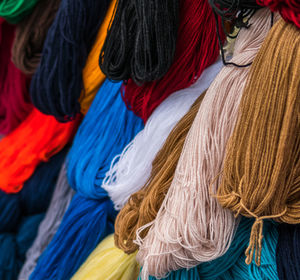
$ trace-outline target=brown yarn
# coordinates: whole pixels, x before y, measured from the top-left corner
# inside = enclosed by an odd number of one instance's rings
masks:
[[[139,247],[133,242],[136,238],[136,230],[140,227],[153,221],[156,216],[172,182],[185,140],[189,130],[199,109],[201,102],[205,95],[203,92],[197,99],[191,107],[187,114],[181,119],[170,133],[163,146],[156,156],[152,164],[152,169],[150,177],[144,187],[139,191],[131,195],[127,203],[118,215],[115,224],[115,243],[118,248],[129,254],[134,253]],[[146,236],[149,229],[149,227],[139,234],[143,238]]]
[[[246,251],[246,263],[250,265],[255,251],[255,263],[260,266],[260,258],[262,239],[263,220],[272,218],[276,221],[293,224],[300,223],[300,121],[299,117],[300,111],[300,31],[293,25],[280,20],[271,29],[252,65],[247,85],[243,94],[238,121],[233,134],[228,143],[221,183],[217,193],[217,197],[222,206],[228,208],[237,214],[256,218],[252,228],[249,246]]]
[[[33,75],[40,61],[42,51],[44,42],[49,28],[54,20],[55,16],[60,4],[61,0],[40,0],[37,4],[32,13],[29,15],[17,25],[15,38],[12,50],[12,60],[16,67],[20,69],[23,72],[28,75]]]

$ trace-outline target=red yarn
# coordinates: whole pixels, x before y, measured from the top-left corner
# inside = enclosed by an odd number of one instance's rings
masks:
[[[15,33],[15,27],[6,22],[1,17],[0,22],[0,134],[6,134],[14,129],[23,121],[33,108],[32,104],[31,104],[28,90],[30,79],[23,74],[20,70],[15,67],[11,60],[11,50]]]
[[[25,181],[30,178],[38,164],[47,160],[64,148],[67,143],[71,141],[79,123],[79,118],[73,121],[65,123],[60,123],[52,116],[45,115],[34,108],[27,118],[12,132],[3,138],[0,142],[0,189],[8,193],[15,193],[21,190]]]
[[[123,98],[129,109],[132,110],[146,122],[153,111],[161,102],[174,92],[188,87],[195,82],[202,73],[204,69],[214,63],[219,54],[219,49],[217,36],[215,19],[211,8],[207,0],[186,0],[181,1],[180,14],[180,25],[178,33],[176,51],[173,63],[166,75],[161,80],[145,84],[141,86],[136,85],[131,79],[122,90]],[[221,35],[224,39],[223,31],[220,30]]]
[[[300,0],[256,0],[256,1],[259,5],[269,7],[271,11],[276,12],[278,10],[284,20],[288,22],[294,23],[299,29],[300,27]]]

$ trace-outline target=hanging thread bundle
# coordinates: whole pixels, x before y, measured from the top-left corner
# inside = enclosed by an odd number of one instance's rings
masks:
[[[234,66],[225,66],[208,89],[192,126],[185,141],[184,147],[177,166],[174,178],[155,220],[137,230],[137,242],[140,247],[137,257],[143,268],[143,279],[147,278],[149,274],[156,277],[163,277],[167,272],[181,268],[190,268],[202,262],[210,261],[223,255],[228,249],[232,240],[234,232],[238,222],[230,211],[221,207],[215,198],[211,196],[211,191],[216,192],[221,180],[213,180],[221,172],[227,142],[233,130],[237,116],[239,104],[249,71],[247,67],[238,68]],[[270,28],[270,12],[265,9],[257,12],[250,20],[250,28],[242,28],[236,40],[233,57],[230,61],[238,64],[247,64],[253,60],[264,39]],[[139,233],[150,226],[151,227],[145,239],[139,239]]]
[[[151,164],[158,152],[161,148],[168,135],[176,124],[189,109],[197,97],[208,87],[219,71],[221,67],[221,62],[218,62],[206,69],[196,83],[192,87],[174,93],[166,99],[163,103],[158,106],[148,120],[144,128],[126,147],[120,155],[116,157],[111,164],[111,168],[106,174],[102,186],[108,193],[115,206],[115,209],[120,210],[126,203],[131,194],[139,190],[147,181],[151,172]]]
[[[12,24],[16,24],[20,21],[27,15],[30,13],[35,6],[40,0],[4,0],[0,2],[0,16]]]
[[[162,1],[158,0],[152,1],[132,1],[118,0],[116,5],[114,19],[110,24],[106,39],[100,54],[99,62],[101,69],[109,79],[118,81],[132,79],[136,84],[140,84],[157,80],[163,77],[172,64],[175,52],[177,35],[179,23],[179,14],[180,0],[172,0]]]
[[[296,27],[280,20],[271,30],[253,63],[248,83],[243,95],[238,123],[228,144],[222,177],[222,181],[218,193],[218,199],[221,205],[231,210],[235,213],[256,219],[253,225],[249,245],[246,251],[246,264],[251,263],[255,251],[255,264],[260,265],[263,220],[269,218],[282,222],[294,224],[300,222],[299,211],[300,137],[300,124],[299,120],[300,104],[300,34]]]
[[[214,63],[219,55],[219,51],[215,19],[207,0],[194,1],[194,0],[181,1],[180,14],[180,24],[178,32],[176,48],[173,64],[163,78],[155,82],[147,83],[142,86],[137,85],[131,78],[123,89],[123,98],[129,108],[132,110],[146,122],[149,117],[158,105],[171,94],[177,91],[188,87],[197,81],[204,69]],[[219,32],[223,35],[223,30]]]
[[[16,128],[32,110],[32,106],[30,102],[28,89],[30,80],[18,69],[14,65],[11,61],[11,49],[14,39],[15,27],[9,24],[0,18],[0,78],[0,134],[7,134]]]
[[[24,18],[16,27],[16,33],[12,49],[12,60],[16,67],[20,70],[27,75],[33,75],[37,68],[41,58],[41,55],[44,43],[48,30],[53,22],[55,16],[60,4],[61,0],[55,0],[51,1],[43,0],[39,0],[39,1],[33,10],[31,14]]]
[[[54,117],[44,115],[34,108],[29,116],[12,132],[0,141],[0,189],[8,193],[15,193],[20,191],[23,187],[24,182],[30,178],[39,163],[46,161],[65,147],[65,146],[72,138],[77,128],[79,118],[69,123],[59,123]]]
[[[62,0],[57,14],[54,21],[49,30],[45,41],[40,64],[32,80],[30,91],[33,104],[43,113],[52,115],[58,118],[62,121],[73,119],[80,110],[80,105],[78,101],[80,93],[83,88],[82,75],[82,71],[85,65],[88,54],[92,46],[100,26],[103,20],[109,5],[109,0],[98,1],[90,0],[78,0],[74,1],[68,0]]]
[[[139,267],[135,259],[135,253],[129,256],[114,246],[114,238],[112,234],[103,240],[91,254],[84,264],[80,268],[77,272],[72,278],[72,280],[94,280],[136,280],[138,277]]]
[[[300,28],[300,2],[297,0],[256,0],[259,5],[269,7],[271,11],[276,12],[277,10],[285,21],[290,22],[294,24],[299,28]]]

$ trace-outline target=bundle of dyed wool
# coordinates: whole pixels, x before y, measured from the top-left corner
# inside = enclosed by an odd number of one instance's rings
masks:
[[[16,27],[16,33],[13,45],[12,52],[12,60],[16,67],[24,73],[28,75],[33,75],[40,61],[44,42],[49,28],[53,21],[60,4],[61,0],[56,0],[50,1],[44,0],[40,0],[37,4],[31,14],[24,18]]]
[[[38,2],[40,0],[2,0],[4,1],[0,1],[0,17],[1,17],[7,20],[10,24],[15,24],[22,20],[25,16],[29,14]]]
[[[109,0],[98,1],[90,0],[78,0],[74,1],[68,0],[62,0],[57,14],[54,21],[49,30],[44,45],[40,64],[32,80],[30,92],[33,103],[43,113],[52,115],[62,120],[72,119],[80,110],[80,105],[78,101],[80,93],[83,88],[82,73],[89,51],[92,46],[100,26],[103,20],[109,5]]]
[[[221,207],[211,193],[218,189],[221,180],[214,180],[221,170],[225,153],[226,144],[234,127],[242,94],[250,68],[239,68],[231,66],[223,68],[207,91],[196,117],[185,141],[184,147],[177,166],[174,178],[161,207],[154,221],[138,229],[137,234],[138,243],[140,250],[137,257],[143,268],[142,276],[145,280],[149,274],[158,277],[163,277],[167,272],[181,268],[187,268],[218,258],[228,250],[238,221],[231,212]],[[236,40],[234,52],[231,62],[238,64],[247,64],[253,60],[270,27],[270,12],[266,9],[261,9],[250,20],[250,26],[241,30]],[[150,226],[151,227],[145,239],[139,238],[139,233]]]
[[[77,272],[72,278],[72,280],[114,280],[136,280],[138,277],[139,267],[135,259],[136,254],[127,255],[122,251],[114,246],[114,238],[112,234],[103,240],[91,254],[84,264],[80,268]]]
[[[99,62],[99,54],[104,43],[107,33],[108,28],[113,16],[114,10],[115,5],[117,0],[112,0],[109,7],[106,15],[100,28],[98,32],[97,37],[87,59],[86,64],[84,68],[82,73],[83,85],[83,89],[79,100],[81,108],[81,113],[86,114],[95,96],[105,79],[105,76],[100,69],[98,62]]]
[[[294,24],[299,28],[300,28],[300,2],[297,0],[256,0],[259,5],[265,6],[270,8],[272,12],[278,11],[282,17],[285,21],[290,22]]]
[[[99,62],[101,69],[107,76],[110,79],[118,81],[132,79],[136,84],[157,80],[163,77],[172,64],[175,52],[177,35],[179,23],[179,12],[180,0],[172,0],[162,1],[158,0],[150,1],[133,1],[119,0],[117,3],[114,19],[110,25],[105,42],[101,51]]]
[[[79,119],[63,124],[56,121],[54,117],[44,115],[34,108],[29,116],[12,132],[0,141],[0,189],[8,193],[15,193],[20,191],[23,187],[24,182],[30,178],[39,163],[46,161],[65,147],[65,146],[72,138],[77,128]]]
[[[221,68],[221,62],[218,62],[206,69],[196,83],[189,88],[174,93],[170,96],[161,104],[157,107],[148,120],[143,130],[129,143],[120,156],[115,157],[110,169],[107,173],[103,181],[102,188],[106,190],[114,203],[115,209],[120,210],[126,203],[131,194],[139,190],[146,182],[150,175],[152,162],[171,131],[176,124],[189,109],[197,97],[205,90],[206,90]]]
[[[0,133],[5,134],[9,133],[19,125],[30,112],[32,109],[31,103],[30,105],[28,88],[29,84],[29,79],[18,69],[14,65],[11,61],[11,49],[14,38],[15,27],[9,24],[0,18],[0,94]]]
[[[34,269],[36,265],[38,259],[44,250],[50,242],[55,234],[68,207],[70,203],[73,196],[74,192],[69,186],[67,179],[65,165],[63,165],[60,172],[58,180],[56,184],[55,190],[48,209],[46,213],[45,217],[39,226],[38,232],[34,242],[26,254],[26,260],[18,277],[19,280],[27,280]]]
[[[276,271],[275,254],[276,245],[278,238],[277,226],[272,223],[267,223],[264,229],[265,241],[263,245],[264,262],[259,268],[254,264],[247,266],[244,261],[244,251],[248,244],[248,239],[250,235],[252,221],[250,219],[242,218],[231,245],[227,252],[219,258],[210,262],[203,263],[190,269],[183,269],[171,272],[164,280],[230,280],[245,279],[249,280],[268,279],[277,280],[278,276]],[[150,276],[148,280],[155,280],[155,277]]]
[[[295,225],[283,224],[279,224],[279,236],[277,245],[276,256],[277,267],[279,278],[281,280],[289,280],[300,279],[300,252],[299,248],[300,240],[300,224]]]
[[[293,25],[280,20],[272,28],[253,63],[246,88],[243,95],[238,121],[231,138],[228,142],[221,183],[218,192],[218,199],[221,205],[237,214],[255,218],[248,247],[246,251],[246,264],[251,263],[255,252],[255,261],[258,266],[261,261],[261,255],[263,220],[272,218],[278,221],[293,224],[300,223],[300,190],[299,186],[300,162],[300,77],[300,31]]]
[[[146,122],[150,115],[159,104],[171,94],[177,91],[188,87],[192,84],[197,81],[204,69],[215,62],[219,54],[218,39],[217,40],[216,24],[213,13],[207,1],[207,0],[187,0],[181,1],[180,10],[180,24],[179,28],[175,54],[173,63],[168,71],[162,79],[151,83],[147,83],[142,86],[138,86],[131,78],[123,89],[123,97],[128,107],[132,110]],[[220,29],[222,35],[223,33]]]
[[[33,175],[25,184],[21,192],[17,194],[6,194],[1,192],[1,211],[0,222],[1,226],[0,241],[0,279],[5,279],[10,280],[17,279],[17,275],[25,259],[26,252],[35,238],[37,231],[39,225],[49,204],[50,200],[55,184],[60,167],[66,155],[66,149],[55,156],[47,163],[43,163],[38,167]],[[17,217],[15,217],[16,211],[10,212],[11,209],[19,209]],[[15,204],[10,203],[4,204],[4,200],[13,202]]]
[[[123,150],[123,149],[142,128],[143,121],[127,109],[121,98],[120,89],[121,84],[112,83],[107,80],[100,89],[80,127],[76,136],[67,161],[67,169],[70,186],[78,192],[74,197],[57,232],[44,253],[39,260],[37,265],[32,274],[32,279],[68,279],[73,275],[103,238],[113,232],[113,225],[116,214],[113,204],[105,190],[101,188],[102,181],[110,166],[112,159]]]

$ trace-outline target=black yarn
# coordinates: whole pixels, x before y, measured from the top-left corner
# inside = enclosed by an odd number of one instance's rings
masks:
[[[300,280],[300,224],[294,225],[284,224],[280,224],[279,229],[279,235],[276,252],[276,259],[278,275],[280,280]]]
[[[99,28],[104,18],[110,2],[109,0],[62,0],[56,17],[48,32],[44,46],[41,61],[36,73],[33,77],[30,91],[33,104],[43,113],[55,116],[58,120],[63,121],[72,119],[80,110],[80,105],[78,101],[83,86],[82,77],[82,72],[89,52],[92,46]]]
[[[116,3],[114,20],[111,23],[108,31],[107,36],[100,54],[99,63],[101,70],[109,79],[117,81],[124,80],[133,79],[135,83],[139,84],[156,80],[162,78],[172,64],[175,52],[177,35],[179,23],[179,0],[120,0]]]

